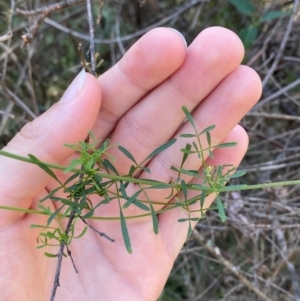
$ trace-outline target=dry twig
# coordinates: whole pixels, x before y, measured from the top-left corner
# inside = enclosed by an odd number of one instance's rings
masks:
[[[207,243],[205,239],[198,231],[194,230],[193,232],[193,236],[195,237],[197,241],[204,245],[205,249],[218,259],[218,261],[231,271],[246,287],[252,291],[260,298],[265,301],[272,301],[271,299],[267,297],[264,293],[257,288],[241,273],[239,268],[233,265],[231,262],[224,258],[220,251],[219,247],[214,247]]]
[[[263,86],[267,83],[269,79],[272,75],[276,68],[280,59],[281,58],[287,42],[291,32],[293,26],[295,14],[296,14],[299,4],[299,0],[294,0],[294,3],[292,13],[289,20],[288,24],[279,48],[277,52],[277,53],[272,65],[267,74],[264,78],[262,82]]]

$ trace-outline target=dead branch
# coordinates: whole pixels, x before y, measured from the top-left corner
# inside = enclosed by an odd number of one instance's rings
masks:
[[[204,237],[196,230],[193,231],[193,236],[195,237],[197,241],[204,245],[204,248],[214,256],[218,259],[218,261],[231,271],[246,287],[252,291],[259,297],[263,300],[266,301],[273,301],[267,297],[264,293],[257,288],[241,273],[239,268],[233,265],[231,262],[224,258],[220,251],[219,247],[214,247],[207,243]]]

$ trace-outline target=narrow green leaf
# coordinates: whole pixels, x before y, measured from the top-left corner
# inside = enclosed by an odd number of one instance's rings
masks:
[[[171,191],[169,195],[166,197],[164,198],[167,199],[171,199],[174,195],[174,189],[175,188],[171,187]]]
[[[252,15],[255,11],[255,8],[251,2],[247,0],[229,0],[230,3],[241,13],[247,16],[248,16]]]
[[[200,197],[200,204],[201,210],[203,210],[203,206],[205,201],[206,196],[206,192],[203,190]]]
[[[219,165],[217,168],[217,175],[220,180],[223,176],[222,173],[222,166]]]
[[[189,220],[188,218],[182,218],[177,220],[179,222],[185,222]]]
[[[71,160],[71,161],[67,167],[65,168],[64,173],[68,173],[78,165],[81,165],[82,163],[80,159],[73,159],[75,160]]]
[[[280,18],[282,18],[291,15],[292,11],[293,10],[289,10],[283,11],[275,10],[273,11],[269,11],[264,14],[260,20],[262,22],[266,22]]]
[[[181,183],[181,187],[183,194],[185,202],[186,200],[187,202],[187,188],[186,184],[184,180],[182,180]]]
[[[232,175],[230,175],[230,179],[238,178],[243,176],[247,173],[243,171],[237,171]]]
[[[193,127],[195,128],[195,125],[194,120],[188,109],[187,110],[186,106],[183,106],[182,109],[184,112],[187,118]]]
[[[149,168],[147,167],[140,166],[141,169],[147,173],[151,174],[151,172]]]
[[[96,140],[94,135],[92,131],[89,131],[88,134],[91,139],[94,145],[95,144],[98,142],[100,142]]]
[[[61,202],[66,205],[70,206],[74,209],[76,208],[85,209],[85,204],[82,204],[68,200],[62,199]]]
[[[109,171],[110,169],[114,174],[119,175],[116,169],[110,161],[106,159],[105,158],[102,162],[103,165],[106,169],[108,173]]]
[[[215,125],[210,125],[212,126],[209,126],[202,131],[199,135],[201,135],[205,133],[207,133],[213,130],[214,128],[215,130]]]
[[[152,204],[150,203],[151,214],[152,218],[153,228],[155,234],[158,234],[158,221],[157,216]]]
[[[118,146],[118,148],[123,154],[137,165],[138,165],[136,161],[133,156],[128,150],[121,146]]]
[[[148,188],[150,189],[166,189],[171,187],[171,184],[162,183],[160,184],[151,186],[151,187]]]
[[[86,201],[87,198],[86,197],[85,191],[83,191],[82,196],[80,200],[79,204],[85,208],[88,209],[88,207]]]
[[[56,236],[52,233],[48,231],[47,232],[43,232],[38,235],[51,239],[56,239],[57,241],[57,237],[54,237]]]
[[[79,150],[79,146],[78,145],[68,144],[64,144],[64,147],[73,149],[77,151]]]
[[[184,148],[180,149],[180,150],[183,154],[188,155],[196,153],[195,151],[192,151],[188,149]]]
[[[95,214],[94,213],[94,212],[99,206],[108,204],[110,201],[111,200],[116,199],[114,198],[113,197],[109,199],[109,197],[105,196],[105,199],[101,201],[90,210],[86,215],[82,216],[83,219],[87,219]]]
[[[57,216],[60,211],[65,205],[63,205],[60,207],[54,212],[50,215],[47,221],[47,226],[49,226],[53,220]]]
[[[256,38],[258,34],[258,27],[254,25],[250,25],[246,27],[240,30],[242,31],[239,32],[239,36],[244,44],[245,48],[248,49],[250,48]]]
[[[51,199],[55,193],[61,189],[62,187],[60,186],[50,191],[50,193],[45,196],[45,197],[40,200],[39,201],[39,202],[43,202],[48,199]]]
[[[85,227],[81,233],[81,234],[75,237],[74,235],[73,238],[80,238],[84,236],[87,231],[88,227],[86,225]]]
[[[223,203],[222,202],[219,196],[217,196],[216,201],[217,201],[217,205],[219,216],[222,222],[225,222],[226,220],[226,216]]]
[[[214,158],[213,151],[212,153],[211,149],[207,150],[209,151],[209,156],[212,160]]]
[[[125,218],[122,211],[122,210],[120,206],[120,218],[122,234],[125,245],[128,252],[130,255],[132,252],[132,248],[129,235],[127,226]]]
[[[47,227],[43,225],[32,224],[31,223],[30,228],[34,229],[35,228],[39,228],[46,229]]]
[[[79,173],[75,173],[73,174],[68,178],[64,184],[65,186],[72,181],[79,177]]]
[[[185,138],[197,137],[197,135],[195,134],[181,134],[180,137]]]
[[[135,205],[141,209],[145,211],[150,211],[149,207],[145,204],[142,202],[138,200],[135,200],[133,203],[133,205]]]
[[[189,199],[187,205],[190,206],[191,206],[198,202],[198,200],[196,199],[191,199],[190,201]]]
[[[80,191],[85,185],[90,184],[92,183],[90,182],[91,183],[83,182],[77,182],[75,183],[71,186],[70,186],[65,189],[64,190],[65,193],[75,194],[75,192],[79,193]]]
[[[55,202],[57,202],[62,200],[66,200],[68,199],[64,199],[60,197],[56,197],[52,196],[50,199]]]
[[[102,176],[97,173],[93,175],[94,180],[98,183],[101,183],[103,179]],[[109,180],[110,181],[106,182],[104,183],[108,183],[111,181]]]
[[[128,197],[128,201],[123,205],[123,209],[125,209],[131,205],[133,203],[134,203],[141,192],[141,190],[138,191],[129,198]]]
[[[93,209],[88,212],[88,213],[81,217],[84,219],[87,219],[93,216],[94,214],[95,207],[94,209],[93,207]]]
[[[192,231],[192,227],[190,219],[188,220],[189,224],[187,236],[187,240],[189,238],[192,233],[193,229]]]
[[[144,162],[150,159],[163,151],[168,148],[176,142],[176,139],[175,138],[165,143],[153,151],[143,162]]]
[[[120,191],[123,199],[124,198],[126,200],[128,200],[128,196],[127,195],[125,186],[123,182],[124,181],[120,181]]]
[[[44,252],[44,255],[50,258],[56,258],[57,256],[57,254],[53,254],[46,252]]]
[[[161,184],[165,184],[162,182],[160,182],[156,180],[144,178],[142,179],[148,182],[152,182],[154,186],[154,184],[160,185]]]
[[[62,185],[62,184],[53,171],[46,165],[36,157],[34,155],[30,154],[28,154],[28,156],[32,162],[39,166],[42,169],[49,175],[58,182]]]
[[[174,171],[179,172],[180,169],[177,168],[172,165],[170,168],[170,169]]]
[[[194,142],[192,143],[197,153],[198,152],[199,154],[199,150],[197,144]]]
[[[108,139],[107,138],[99,148],[99,150],[101,153],[105,152],[108,147],[110,140]]]
[[[130,167],[129,176],[132,176],[137,169],[137,167],[133,165]]]
[[[235,142],[229,142],[227,143],[222,143],[215,146],[213,147],[216,148],[224,148],[237,146],[237,143]]]
[[[194,218],[188,217],[190,218],[183,218],[176,220],[179,222],[194,221],[198,222],[199,220],[199,218]]]
[[[211,136],[209,132],[206,132],[206,136],[207,142],[209,147],[211,147]]]
[[[181,151],[184,153],[181,164],[181,168],[182,168],[185,162],[188,157],[189,153],[187,153],[184,151],[190,152],[191,146],[190,144],[186,144],[186,146],[183,152],[182,148]]]
[[[198,170],[190,170],[180,169],[177,171],[180,171],[180,173],[188,175],[194,177],[198,177],[199,179],[200,175]]]
[[[49,207],[46,207],[41,204],[38,204],[38,208],[39,208],[44,212],[49,215],[53,213],[52,212]]]

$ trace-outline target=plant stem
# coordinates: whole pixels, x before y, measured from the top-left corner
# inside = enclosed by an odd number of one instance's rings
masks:
[[[218,193],[225,192],[236,191],[261,189],[281,186],[285,186],[300,185],[300,180],[293,180],[291,181],[285,181],[268,183],[252,185],[246,185],[243,187],[239,185],[226,186],[217,191]],[[174,188],[181,189],[181,184],[172,184],[157,182],[151,180],[143,179],[137,179],[132,177],[115,175],[104,173],[99,172],[98,175],[103,178],[110,179],[116,181],[121,181],[152,186],[163,184],[165,185],[165,188]],[[0,151],[0,155],[21,161],[28,163],[35,164],[30,158],[18,155],[1,150]],[[60,170],[64,170],[68,167],[61,165],[43,162],[47,167],[54,169]],[[211,193],[211,187],[206,187],[200,188],[195,185],[187,184],[188,189],[193,190],[205,190]],[[84,171],[80,169],[72,169],[71,172],[84,174]]]
[[[60,276],[62,262],[64,249],[66,246],[66,242],[64,241],[62,241],[60,245],[60,248],[57,256],[58,258],[53,286],[51,294],[50,301],[54,301],[57,289],[60,284],[59,280]],[[72,210],[69,218],[67,226],[65,230],[65,234],[68,235],[70,231],[75,215],[75,211],[73,210]],[[72,262],[74,266],[73,258],[72,261]],[[75,267],[75,271],[78,272],[76,269]]]

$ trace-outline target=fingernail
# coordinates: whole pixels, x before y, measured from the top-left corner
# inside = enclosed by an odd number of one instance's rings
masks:
[[[169,27],[169,29],[171,29],[181,36],[182,40],[183,40],[186,47],[187,47],[187,43],[185,37],[177,30],[173,28]]]
[[[61,102],[63,103],[72,101],[74,99],[79,95],[85,83],[86,73],[84,69],[75,77],[75,78],[70,85],[63,95],[60,101]]]

